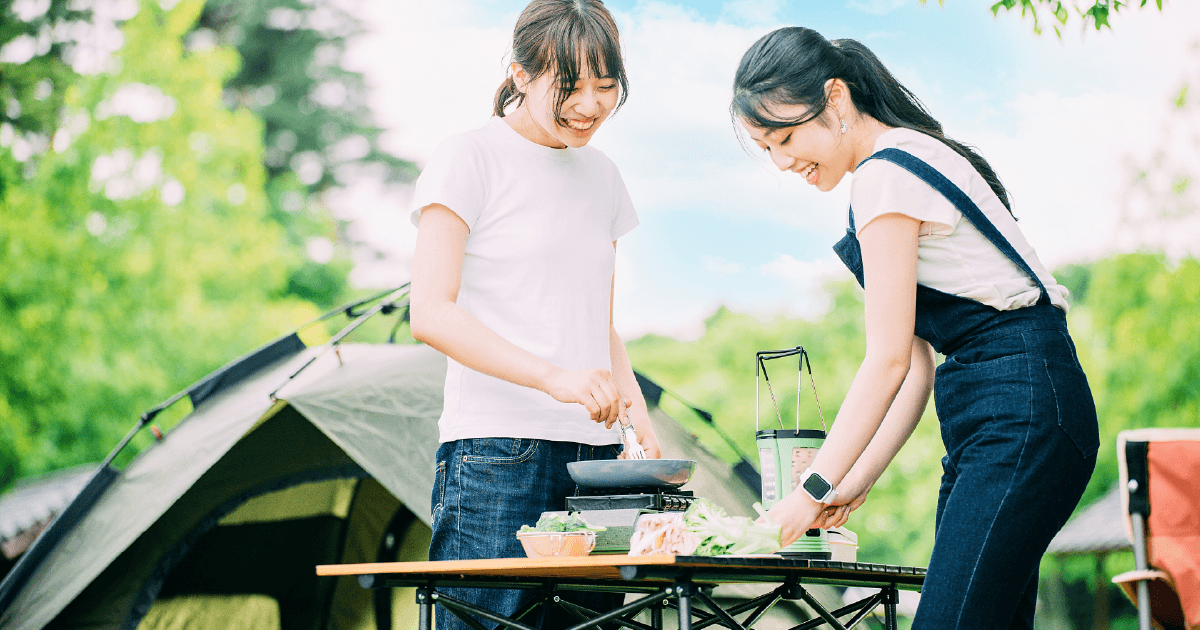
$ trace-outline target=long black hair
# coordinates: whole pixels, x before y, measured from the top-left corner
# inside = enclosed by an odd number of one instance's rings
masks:
[[[828,40],[814,30],[801,27],[785,27],[774,31],[758,40],[743,56],[735,76],[730,114],[760,128],[775,129],[795,126],[814,119],[827,125],[824,113],[829,100],[825,85],[829,79],[840,79],[848,86],[852,102],[857,110],[888,126],[909,128],[936,138],[967,159],[1004,205],[1012,213],[1007,191],[988,162],[971,147],[947,137],[938,121],[932,117],[917,97],[899,82],[866,46],[853,39]],[[770,111],[773,104],[806,106],[808,111],[796,118],[779,118]]]
[[[620,87],[620,99],[614,111],[624,103],[628,92],[628,83],[620,48],[618,29],[613,18],[600,0],[533,0],[523,10],[514,28],[512,45],[513,61],[521,65],[533,81],[549,71],[557,79],[558,91],[554,112],[557,121],[560,117],[561,108],[571,93],[581,72],[581,62],[585,61],[593,76],[616,79]],[[508,106],[513,103],[522,104],[525,95],[519,92],[513,78],[509,75],[497,90],[494,100],[494,115],[503,117]]]

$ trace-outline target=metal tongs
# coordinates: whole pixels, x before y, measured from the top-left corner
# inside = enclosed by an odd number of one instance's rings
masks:
[[[628,459],[639,460],[647,459],[644,449],[639,443],[636,432],[628,415],[626,402],[622,395],[618,416],[622,438],[625,443],[625,452]]]

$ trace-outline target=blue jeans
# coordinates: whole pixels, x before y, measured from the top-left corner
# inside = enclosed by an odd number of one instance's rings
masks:
[[[567,473],[566,463],[584,460],[613,459],[619,452],[616,445],[600,446],[531,439],[503,438],[477,438],[444,443],[437,450],[432,505],[433,531],[429,554],[430,560],[443,560],[526,557],[523,548],[514,533],[523,525],[534,525],[544,511],[565,510],[565,499],[578,489]],[[510,616],[534,599],[534,592],[514,589],[442,588],[442,592],[505,616]],[[596,611],[608,611],[620,605],[623,596],[592,593],[572,593],[564,598]],[[455,630],[469,627],[442,607],[437,606],[437,630]],[[522,620],[536,627],[540,621],[544,628],[565,627],[574,623],[573,618],[556,618],[547,613],[545,619]]]
[[[938,505],[935,542],[913,630],[964,628],[1032,629],[1040,560],[1049,543],[1074,510],[1093,472],[1099,441],[1095,407],[1085,377],[1076,360],[1074,347],[1066,330],[1027,330],[955,351],[937,369],[934,398],[946,452]]]

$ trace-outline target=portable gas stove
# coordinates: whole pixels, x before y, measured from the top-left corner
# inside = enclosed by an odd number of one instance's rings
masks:
[[[691,491],[663,488],[581,488],[581,494],[566,498],[566,511],[547,513],[562,514],[578,512],[583,519],[592,525],[606,527],[604,531],[597,532],[597,539],[593,554],[621,554],[629,552],[631,539],[638,519],[643,513],[684,512],[695,498]]]

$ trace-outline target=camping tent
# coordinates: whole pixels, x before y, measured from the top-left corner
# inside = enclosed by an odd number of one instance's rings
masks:
[[[421,558],[428,542],[428,508],[446,359],[423,345],[343,344],[306,349],[293,334],[228,365],[187,391],[195,410],[119,472],[106,463],[0,584],[0,628],[171,628],[176,627],[297,628],[388,627],[393,619],[405,619],[412,595],[366,592],[350,579],[316,578],[314,564]],[[746,514],[759,492],[732,468],[702,448],[691,435],[654,405],[652,411],[665,456],[697,459],[697,471],[688,488],[736,513]],[[652,383],[642,382],[653,404],[661,393]],[[797,619],[808,618],[793,607]]]
[[[16,590],[0,619],[0,627],[134,627],[161,594],[269,593],[279,599],[279,616],[309,619],[315,628],[324,626],[323,611],[337,586],[318,582],[311,569],[317,562],[344,561],[349,521],[370,521],[375,528],[407,528],[406,512],[426,521],[428,500],[444,359],[424,346],[347,344],[321,357],[271,398],[271,394],[317,351],[308,348],[212,395],[160,441],[139,455],[71,528],[20,585],[3,585]],[[390,501],[354,501],[372,495],[390,495]],[[400,505],[413,506],[393,518]],[[274,494],[271,502],[253,500]]]

